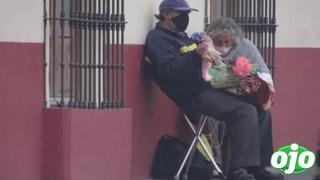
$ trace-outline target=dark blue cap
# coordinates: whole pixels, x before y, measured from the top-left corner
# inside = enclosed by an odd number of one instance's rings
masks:
[[[161,15],[161,13],[165,10],[170,9],[180,11],[198,11],[197,9],[193,8],[190,7],[186,0],[163,0],[160,5],[159,8],[159,15]]]

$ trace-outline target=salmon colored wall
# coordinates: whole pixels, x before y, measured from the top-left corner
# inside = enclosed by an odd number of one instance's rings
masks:
[[[133,120],[132,125],[133,129],[132,140],[132,179],[141,179],[149,176],[150,169],[157,141],[162,136],[160,135],[169,134],[175,135],[179,133],[179,113],[176,105],[165,96],[154,83],[148,72],[148,68],[145,65],[143,59],[143,45],[127,45],[124,52],[125,54],[126,69],[125,97],[126,107],[131,108],[133,115]]]
[[[150,168],[157,141],[163,134],[184,135],[190,131],[180,121],[178,108],[163,94],[144,70],[143,60],[143,45],[125,45],[125,98],[126,106],[131,112],[123,111],[110,115],[108,111],[85,111],[81,110],[52,112],[48,109],[43,111],[43,92],[42,51],[43,45],[39,43],[10,43],[0,42],[0,49],[0,100],[0,180],[17,180],[24,179],[41,180],[51,173],[57,173],[57,180],[65,178],[93,177],[95,178],[108,176],[119,177],[126,179],[139,179],[149,177]],[[318,69],[320,53],[320,49],[304,48],[277,48],[276,53],[276,84],[277,92],[275,105],[273,110],[274,120],[274,135],[276,148],[296,142],[315,151],[320,126],[319,121],[318,104],[320,97],[320,86],[316,79],[320,76]],[[124,149],[118,149],[109,145],[120,146],[120,142],[124,144]],[[62,124],[74,131],[64,131]],[[111,166],[121,168],[102,169]],[[101,157],[101,161],[97,160]]]
[[[0,128],[0,180],[20,180],[24,179],[29,180],[42,180],[41,176],[42,158],[42,122],[41,117],[43,97],[42,68],[42,44],[36,43],[7,43],[1,42],[0,45]]]
[[[44,109],[43,114],[43,145],[44,149],[43,154],[43,180],[85,180],[90,179],[94,180],[103,179],[112,179],[131,180],[131,153],[132,119],[131,110],[127,109],[117,110],[90,110],[68,109]]]
[[[277,148],[281,146],[288,145],[293,142],[296,142],[316,152],[316,144],[319,140],[320,130],[320,115],[319,111],[320,93],[320,85],[319,81],[320,73],[319,69],[320,67],[320,48],[278,48],[276,51],[276,78],[275,80],[277,92],[275,101],[275,105],[273,110],[274,118],[273,124],[274,128],[275,143]]]

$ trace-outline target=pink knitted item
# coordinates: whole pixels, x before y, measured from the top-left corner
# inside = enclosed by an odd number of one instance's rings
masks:
[[[247,58],[246,58],[242,56],[241,56],[237,58],[233,67],[233,73],[237,76],[241,78],[244,78],[251,74],[252,69],[252,66]]]

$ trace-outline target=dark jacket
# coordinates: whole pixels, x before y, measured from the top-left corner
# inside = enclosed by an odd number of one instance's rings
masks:
[[[145,46],[145,51],[146,55],[151,61],[155,81],[164,92],[169,97],[178,105],[189,101],[205,89],[210,87],[209,83],[203,81],[201,74],[201,57],[195,52],[196,44],[184,33],[180,33],[163,28],[158,25],[154,29],[149,32]]]

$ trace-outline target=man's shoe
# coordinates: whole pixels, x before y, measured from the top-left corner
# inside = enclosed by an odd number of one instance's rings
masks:
[[[256,180],[253,175],[249,174],[248,174],[247,170],[243,169],[236,169],[238,170],[231,171],[228,175],[227,180]]]
[[[254,174],[254,177],[258,180],[285,180],[284,176],[280,173],[276,171],[271,171],[264,168],[262,170]]]

